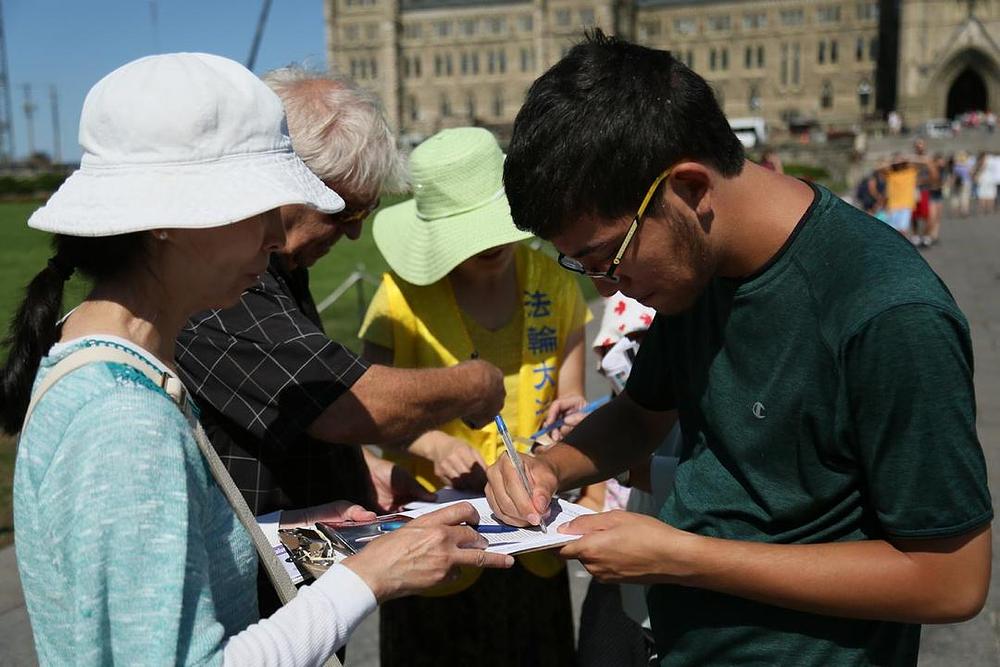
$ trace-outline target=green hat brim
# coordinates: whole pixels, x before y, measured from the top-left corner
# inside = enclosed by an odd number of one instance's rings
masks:
[[[414,285],[429,285],[441,279],[462,262],[479,253],[495,247],[531,238],[532,234],[518,230],[513,223],[507,199],[503,196],[477,209],[452,216],[428,220],[418,219],[415,199],[385,208],[376,215],[373,225],[373,234],[376,245],[390,266],[401,278]]]

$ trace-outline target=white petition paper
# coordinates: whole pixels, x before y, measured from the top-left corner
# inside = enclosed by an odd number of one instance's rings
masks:
[[[578,539],[579,535],[566,535],[558,532],[558,527],[579,516],[594,512],[582,506],[553,498],[547,523],[548,533],[543,533],[539,527],[521,528],[511,532],[483,534],[489,543],[487,551],[506,554],[516,554],[559,546]],[[499,525],[503,524],[494,515],[485,497],[481,495],[467,493],[448,488],[438,491],[438,503],[415,502],[406,506],[401,514],[414,518],[448,505],[458,502],[469,502],[478,512],[480,525]]]

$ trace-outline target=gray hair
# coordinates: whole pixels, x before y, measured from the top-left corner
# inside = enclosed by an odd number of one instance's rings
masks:
[[[364,200],[375,198],[381,192],[401,192],[407,189],[405,161],[397,148],[381,104],[376,95],[360,88],[353,82],[343,77],[293,65],[266,73],[261,79],[282,99],[294,150],[318,177],[344,191],[348,196]]]

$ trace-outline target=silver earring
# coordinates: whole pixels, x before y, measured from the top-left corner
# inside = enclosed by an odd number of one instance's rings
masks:
[[[160,232],[157,234],[157,238],[162,241],[168,240],[167,239],[167,233],[165,232]]]

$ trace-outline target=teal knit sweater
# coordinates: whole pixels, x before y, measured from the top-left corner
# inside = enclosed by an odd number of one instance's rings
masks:
[[[256,583],[257,559],[252,543],[215,483],[183,415],[168,395],[131,367],[106,363],[87,366],[62,379],[42,398],[18,445],[14,486],[14,507],[17,559],[40,662],[44,665],[151,664],[220,664],[225,640],[257,620]],[[43,360],[36,382],[77,346],[99,344],[90,340],[56,348]]]

